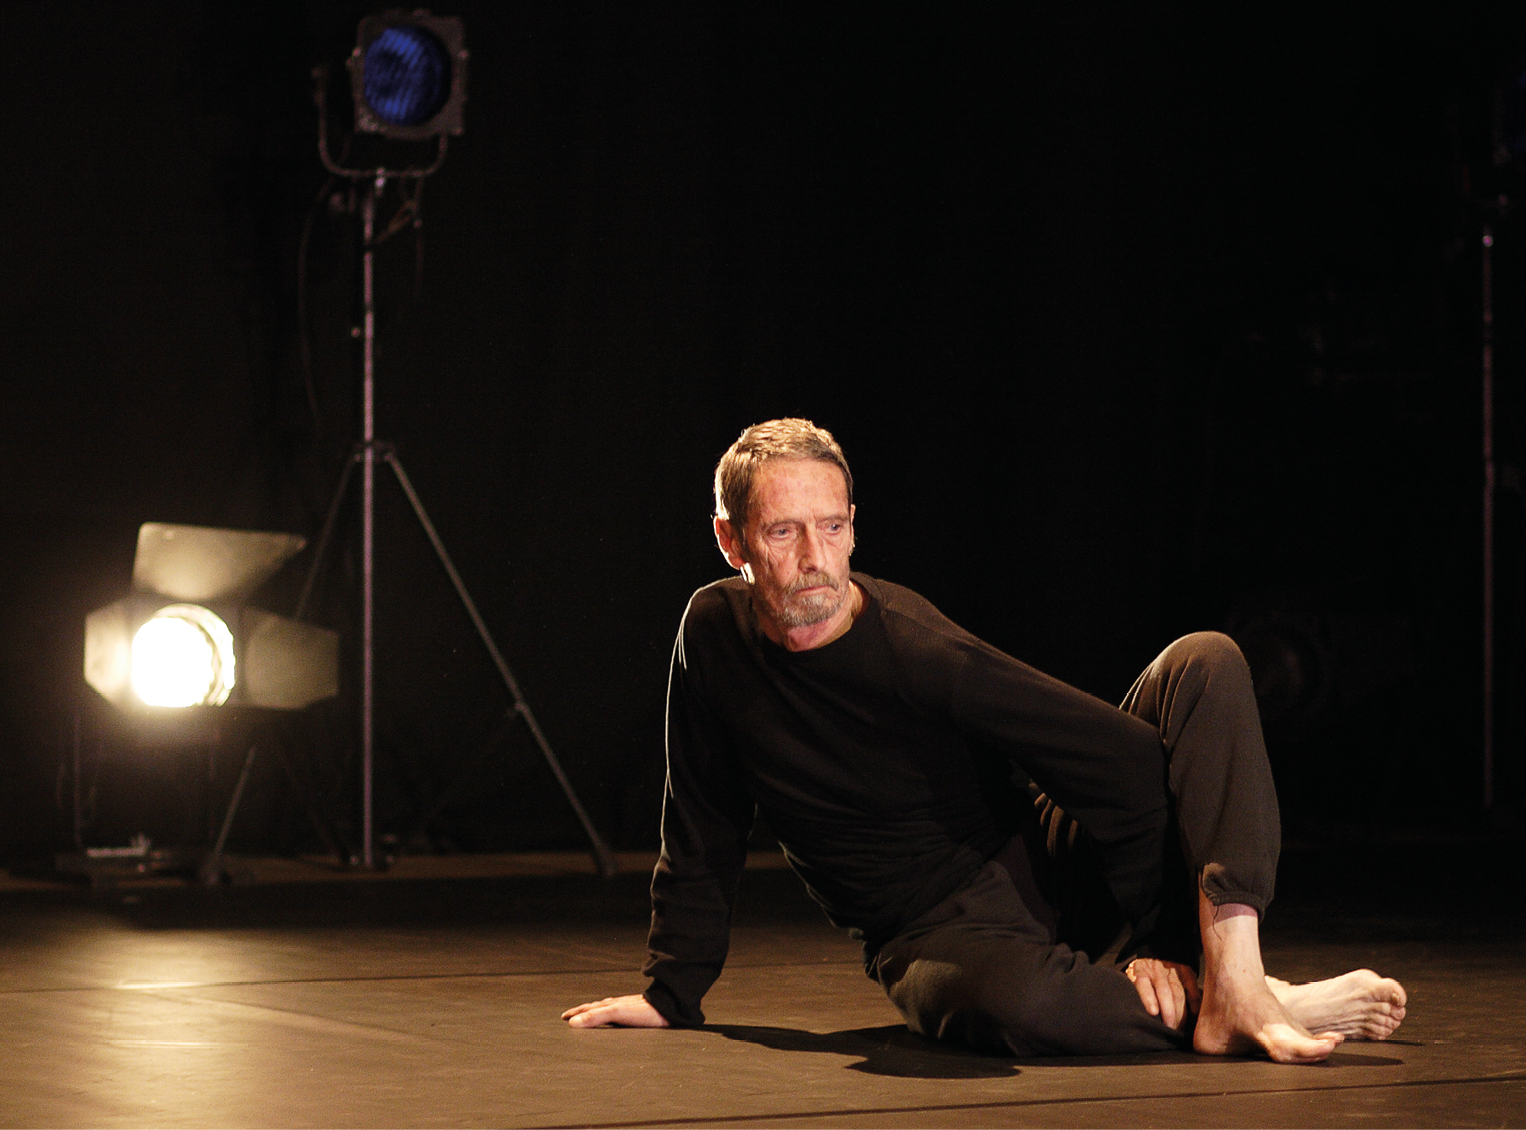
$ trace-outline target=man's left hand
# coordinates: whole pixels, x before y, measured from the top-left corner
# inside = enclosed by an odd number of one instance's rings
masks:
[[[1182,964],[1150,958],[1135,958],[1124,970],[1125,974],[1134,984],[1146,1009],[1151,1015],[1158,1016],[1173,1030],[1182,1030],[1190,1016],[1196,1016],[1201,1002],[1201,995],[1194,970]]]

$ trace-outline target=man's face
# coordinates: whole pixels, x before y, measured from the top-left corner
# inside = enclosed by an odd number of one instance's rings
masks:
[[[833,464],[817,460],[773,460],[765,463],[755,471],[749,503],[744,548],[727,522],[716,524],[729,561],[750,581],[758,614],[784,630],[822,623],[841,614],[850,595],[849,560],[853,546],[853,508],[849,505],[843,473]]]

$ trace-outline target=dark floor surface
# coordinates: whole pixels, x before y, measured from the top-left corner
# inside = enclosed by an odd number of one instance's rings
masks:
[[[451,866],[400,867],[389,878],[300,882],[276,866],[254,886],[210,890],[166,882],[99,892],[42,886],[2,890],[0,1122],[8,1126],[1520,1126],[1526,1123],[1526,971],[1518,841],[1294,850],[1285,856],[1279,899],[1264,928],[1268,970],[1299,981],[1367,965],[1404,981],[1411,1015],[1392,1042],[1347,1044],[1320,1067],[1180,1055],[1015,1061],[960,1052],[910,1035],[861,967],[855,945],[828,925],[785,870],[749,871],[727,971],[705,1002],[711,1025],[695,1031],[569,1030],[557,1017],[571,1003],[638,989],[647,907],[640,869],[606,882],[550,859],[494,868],[463,862],[450,879]]]

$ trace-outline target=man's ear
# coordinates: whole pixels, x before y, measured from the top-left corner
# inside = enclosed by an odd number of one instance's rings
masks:
[[[741,542],[731,521],[717,517],[713,522],[718,545],[725,558],[733,568],[745,571],[746,563],[743,555]]]

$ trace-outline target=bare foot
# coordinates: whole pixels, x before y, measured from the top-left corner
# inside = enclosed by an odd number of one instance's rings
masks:
[[[1296,985],[1268,976],[1266,980],[1272,993],[1294,1019],[1309,1030],[1338,1033],[1349,1039],[1384,1040],[1395,1031],[1406,1015],[1407,994],[1398,981],[1381,977],[1371,970],[1360,969],[1326,980]]]
[[[1279,1063],[1310,1063],[1324,1060],[1343,1040],[1345,1035],[1334,1031],[1322,1031],[1316,1037],[1284,1007],[1265,984],[1259,992],[1250,984],[1219,985],[1210,977],[1204,991],[1202,1006],[1194,1032],[1193,1047],[1199,1053],[1217,1055],[1251,1054],[1260,1051]]]
[[[1203,1054],[1223,1055],[1263,1053],[1278,1063],[1311,1063],[1326,1059],[1343,1040],[1345,1035],[1330,1030],[1313,1034],[1277,999],[1266,977],[1260,954],[1257,913],[1251,906],[1227,903],[1216,907],[1199,891],[1199,915],[1204,947],[1204,971],[1201,1006],[1193,1038],[1194,1049]]]

